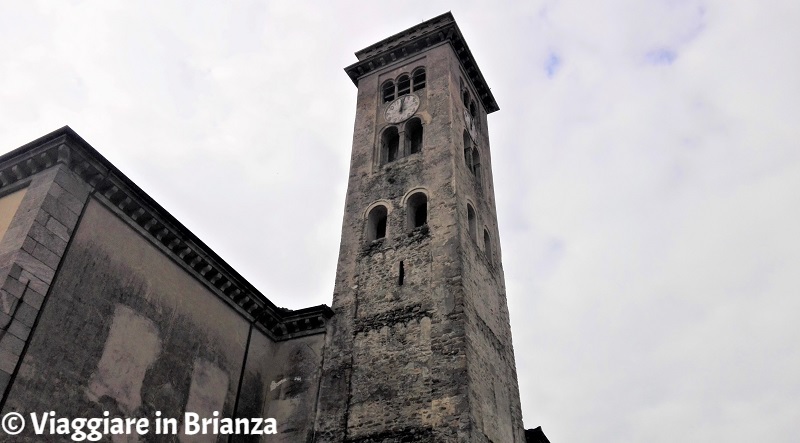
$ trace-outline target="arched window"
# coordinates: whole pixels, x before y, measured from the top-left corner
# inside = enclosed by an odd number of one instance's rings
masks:
[[[476,215],[474,209],[468,202],[467,206],[468,222],[468,228],[469,236],[471,240],[477,242],[476,233]]]
[[[424,67],[417,67],[410,75],[406,73],[401,75],[394,80],[388,80],[382,84],[380,88],[381,92],[382,102],[387,103],[392,101],[399,97],[407,95],[414,91],[423,90],[426,86],[426,71]]]
[[[398,158],[399,140],[399,134],[397,128],[392,126],[383,131],[381,139],[381,164],[383,164],[394,161]]]
[[[478,180],[478,184],[480,184],[480,154],[477,147],[473,143],[469,135],[465,130],[463,134],[464,157],[466,166]]]
[[[477,110],[474,100],[471,100],[470,103],[469,108],[469,112],[473,119],[475,119]]]
[[[385,238],[386,234],[388,212],[386,207],[382,205],[378,205],[371,210],[368,215],[367,226],[367,231],[366,233],[368,241],[372,241]]]
[[[413,118],[406,123],[405,128],[406,146],[409,154],[413,154],[421,151],[422,147],[423,129],[421,122],[418,118]]]
[[[480,170],[480,155],[477,147],[473,147],[472,149],[470,170],[474,175],[480,184],[481,171]]]
[[[409,197],[407,201],[407,207],[408,225],[410,229],[418,228],[427,224],[427,206],[428,200],[426,195],[422,192],[417,192]]]
[[[465,90],[463,90],[462,93],[462,100],[465,107],[467,107],[469,103],[470,100],[468,92]]]
[[[397,95],[398,97],[410,94],[410,85],[411,87],[410,79],[408,75],[401,75],[397,80]]]
[[[413,91],[417,91],[425,88],[426,84],[426,73],[424,68],[417,68],[412,74],[412,81]]]
[[[395,96],[395,85],[393,81],[389,80],[390,81],[385,82],[382,88],[382,92],[383,102],[386,103],[394,100]]]
[[[484,251],[490,263],[494,263],[494,259],[493,255],[490,235],[488,229],[484,228]]]

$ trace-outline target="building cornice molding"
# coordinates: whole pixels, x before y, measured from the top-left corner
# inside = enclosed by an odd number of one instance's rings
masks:
[[[174,217],[120,171],[69,127],[65,126],[0,157],[0,194],[4,189],[11,188],[35,174],[59,164],[64,165],[88,184],[93,190],[93,195],[211,290],[274,340],[278,341],[325,332],[328,320],[334,313],[326,304],[294,311],[277,307]]]
[[[345,68],[345,72],[357,86],[360,78],[384,67],[409,58],[431,47],[444,42],[450,43],[464,70],[475,89],[487,113],[491,113],[500,110],[495,99],[451,13],[448,12],[385,39],[355,53],[359,61]]]

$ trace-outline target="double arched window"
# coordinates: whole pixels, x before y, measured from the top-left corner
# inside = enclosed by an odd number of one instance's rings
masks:
[[[394,80],[389,80],[383,83],[381,87],[383,103],[390,102],[397,98],[425,88],[426,84],[426,72],[424,67],[418,67],[410,74],[402,74]]]
[[[478,222],[475,209],[472,204],[468,202],[466,205],[467,207],[467,226],[469,239],[476,244],[479,249],[480,245],[477,231],[478,227]],[[490,265],[495,265],[495,252],[492,245],[492,238],[488,226],[484,225],[483,230],[483,251],[487,260]]]
[[[475,119],[477,115],[477,109],[476,102],[473,100],[471,95],[466,88],[463,83],[463,78],[461,81],[461,89],[462,101],[464,106],[468,111],[472,118]]]
[[[381,133],[379,157],[381,165],[394,161],[400,158],[420,152],[423,145],[423,127],[420,118],[413,117],[401,126],[389,126]]]
[[[378,200],[367,208],[366,214],[365,240],[370,243],[382,240],[387,237],[390,225],[394,226],[389,219],[390,209],[391,203],[386,200]],[[409,193],[404,200],[406,221],[405,222],[405,229],[410,232],[427,225],[428,221],[428,198],[427,191],[418,188]]]

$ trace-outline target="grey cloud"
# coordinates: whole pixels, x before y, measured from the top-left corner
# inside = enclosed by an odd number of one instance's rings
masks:
[[[459,4],[454,14],[502,110],[489,117],[500,233],[526,426],[542,426],[552,441],[666,442],[671,441],[791,441],[800,418],[798,368],[800,261],[800,157],[797,122],[800,112],[800,59],[795,52],[800,14],[796,2],[774,0],[758,5],[725,1],[506,2],[497,5]],[[349,159],[356,89],[341,69],[356,60],[352,52],[453,7],[443,2],[421,2],[390,10],[374,2],[277,2],[222,5],[181,4],[33,3],[10,4],[2,16],[0,62],[0,140],[7,151],[68,123],[279,305],[294,308],[330,302]],[[548,79],[547,65],[553,55],[561,61]]]

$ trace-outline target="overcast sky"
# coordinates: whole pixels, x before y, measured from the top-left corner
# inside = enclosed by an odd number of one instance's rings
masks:
[[[405,3],[274,1],[0,1],[0,151],[8,151],[68,124],[277,304],[293,309],[331,302],[355,112],[356,89],[342,69],[356,60],[352,52],[451,9],[500,107],[489,120],[501,242],[526,428],[541,425],[552,442],[797,442],[800,417],[800,2],[793,0],[642,0],[474,2],[409,1]]]

